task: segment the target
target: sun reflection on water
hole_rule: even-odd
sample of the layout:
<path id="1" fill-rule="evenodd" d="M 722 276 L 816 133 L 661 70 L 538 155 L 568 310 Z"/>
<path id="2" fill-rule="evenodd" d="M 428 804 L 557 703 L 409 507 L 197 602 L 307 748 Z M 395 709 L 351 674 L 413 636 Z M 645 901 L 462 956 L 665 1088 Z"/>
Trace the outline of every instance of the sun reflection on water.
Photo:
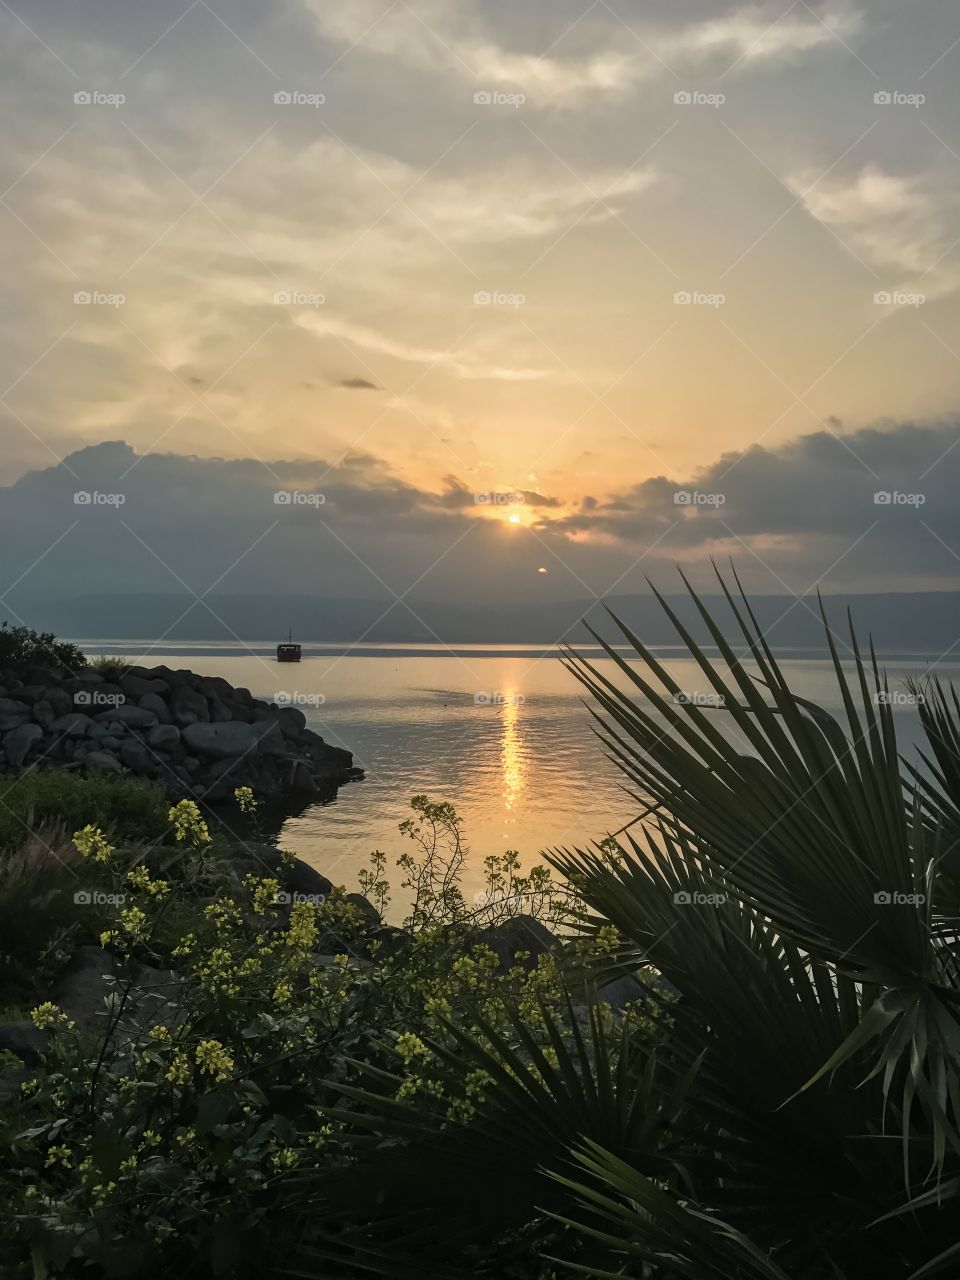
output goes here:
<path id="1" fill-rule="evenodd" d="M 519 730 L 519 716 L 522 699 L 515 690 L 505 691 L 501 711 L 502 729 L 500 751 L 503 796 L 505 808 L 511 810 L 524 791 L 526 779 L 526 763 L 523 738 Z"/>

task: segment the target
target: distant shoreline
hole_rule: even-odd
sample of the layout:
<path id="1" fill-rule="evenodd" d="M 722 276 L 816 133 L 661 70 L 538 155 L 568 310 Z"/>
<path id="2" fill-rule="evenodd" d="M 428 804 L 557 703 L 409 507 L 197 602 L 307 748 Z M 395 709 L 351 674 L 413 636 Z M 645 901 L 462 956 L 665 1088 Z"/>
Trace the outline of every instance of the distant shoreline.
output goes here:
<path id="1" fill-rule="evenodd" d="M 303 659 L 337 657 L 390 658 L 523 658 L 559 656 L 564 650 L 555 642 L 540 644 L 447 644 L 432 642 L 381 643 L 317 642 L 303 640 Z M 276 640 L 238 641 L 159 641 L 69 637 L 89 655 L 179 657 L 261 657 L 275 661 Z M 774 646 L 775 657 L 784 661 L 830 661 L 830 655 L 824 647 Z M 939 650 L 886 650 L 880 655 L 882 662 L 921 662 L 927 659 L 946 661 Z M 681 645 L 650 644 L 650 650 L 664 657 L 693 662 Z M 578 653 L 603 657 L 603 652 L 599 645 L 578 643 L 572 646 Z M 717 654 L 717 647 L 704 644 L 702 648 L 706 653 Z M 616 652 L 630 653 L 629 646 L 613 645 Z M 850 660 L 850 654 L 843 653 L 844 662 Z"/>

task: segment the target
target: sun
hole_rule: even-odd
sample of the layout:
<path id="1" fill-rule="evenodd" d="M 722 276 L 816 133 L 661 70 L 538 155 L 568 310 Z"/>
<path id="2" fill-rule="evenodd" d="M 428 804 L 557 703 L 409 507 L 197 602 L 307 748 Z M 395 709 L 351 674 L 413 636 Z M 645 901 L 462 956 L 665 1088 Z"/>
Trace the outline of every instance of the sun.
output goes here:
<path id="1" fill-rule="evenodd" d="M 515 525 L 519 525 L 521 522 L 521 518 L 518 514 L 513 514 L 508 517 L 508 523 Z"/>

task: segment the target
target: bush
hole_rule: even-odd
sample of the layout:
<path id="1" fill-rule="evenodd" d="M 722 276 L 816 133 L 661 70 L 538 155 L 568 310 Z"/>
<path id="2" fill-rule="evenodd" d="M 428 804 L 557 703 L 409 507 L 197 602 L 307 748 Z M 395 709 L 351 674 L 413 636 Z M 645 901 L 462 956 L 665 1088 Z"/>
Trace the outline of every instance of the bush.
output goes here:
<path id="1" fill-rule="evenodd" d="M 32 665 L 67 669 L 73 671 L 85 666 L 85 658 L 81 649 L 75 644 L 57 640 L 53 633 L 47 632 L 39 633 L 25 626 L 11 626 L 5 620 L 0 626 L 0 666 L 22 667 Z"/>
<path id="2" fill-rule="evenodd" d="M 129 671 L 130 663 L 118 657 L 109 655 L 99 655 L 90 659 L 87 664 L 91 668 L 110 680 L 117 680 Z"/>
<path id="3" fill-rule="evenodd" d="M 84 777 L 63 771 L 28 773 L 6 787 L 0 807 L 0 850 L 18 848 L 29 831 L 44 823 L 62 823 L 68 832 L 90 823 L 103 827 L 116 839 L 147 840 L 159 838 L 167 828 L 167 805 L 162 788 L 157 784 L 126 777 L 94 776 Z"/>
<path id="4" fill-rule="evenodd" d="M 49 826 L 29 835 L 16 850 L 0 854 L 0 1004 L 41 989 L 67 957 L 67 946 L 77 915 L 72 896 L 77 879 L 70 866 L 77 861 L 76 851 L 61 827 Z"/>

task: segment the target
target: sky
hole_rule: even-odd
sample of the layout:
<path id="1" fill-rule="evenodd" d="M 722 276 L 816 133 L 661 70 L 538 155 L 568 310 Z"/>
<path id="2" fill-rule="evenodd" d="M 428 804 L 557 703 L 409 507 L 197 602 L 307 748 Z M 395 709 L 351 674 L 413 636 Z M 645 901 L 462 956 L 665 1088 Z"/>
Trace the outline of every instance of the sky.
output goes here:
<path id="1" fill-rule="evenodd" d="M 116 0 L 0 0 L 0 93 L 8 125 L 0 139 L 0 253 L 6 286 L 0 353 L 0 592 L 151 588 L 286 590 L 295 582 L 362 598 L 415 589 L 459 601 L 554 599 L 629 592 L 679 561 L 699 580 L 713 556 L 734 558 L 751 589 L 760 593 L 956 589 L 960 564 L 960 379 L 960 10 L 948 0 L 757 4 L 408 0 L 162 0 L 139 6 Z"/>

